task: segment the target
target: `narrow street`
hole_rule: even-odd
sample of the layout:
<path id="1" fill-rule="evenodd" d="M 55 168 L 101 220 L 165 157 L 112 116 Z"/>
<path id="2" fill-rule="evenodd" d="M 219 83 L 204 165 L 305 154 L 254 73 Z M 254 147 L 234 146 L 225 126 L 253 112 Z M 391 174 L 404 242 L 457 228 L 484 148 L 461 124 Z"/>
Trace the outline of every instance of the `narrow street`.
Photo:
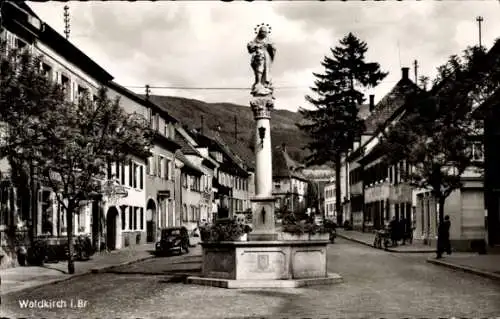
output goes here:
<path id="1" fill-rule="evenodd" d="M 199 272 L 201 257 L 191 256 L 182 260 L 177 257 L 155 259 L 117 269 L 112 273 L 89 275 L 65 282 L 5 296 L 2 300 L 2 315 L 8 317 L 93 318 L 237 318 L 257 316 L 274 317 L 370 318 L 433 317 L 494 317 L 500 315 L 500 284 L 492 280 L 432 265 L 425 262 L 429 254 L 396 254 L 386 252 L 339 239 L 338 243 L 329 246 L 329 271 L 340 273 L 344 278 L 344 283 L 328 286 L 284 290 L 268 289 L 233 290 L 180 284 L 173 272 L 188 273 Z M 65 299 L 69 307 L 57 309 L 20 309 L 19 300 L 42 300 L 55 301 Z M 70 299 L 77 305 L 79 299 L 87 302 L 80 302 L 81 308 L 69 308 Z"/>

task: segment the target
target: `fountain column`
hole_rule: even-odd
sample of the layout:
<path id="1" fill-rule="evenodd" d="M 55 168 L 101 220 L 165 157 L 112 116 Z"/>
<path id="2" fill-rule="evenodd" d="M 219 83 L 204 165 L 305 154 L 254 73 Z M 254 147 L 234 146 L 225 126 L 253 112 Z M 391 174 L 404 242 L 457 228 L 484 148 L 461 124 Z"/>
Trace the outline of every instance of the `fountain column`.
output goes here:
<path id="1" fill-rule="evenodd" d="M 249 101 L 255 118 L 255 154 L 256 158 L 255 181 L 255 196 L 252 200 L 253 231 L 249 235 L 249 240 L 276 240 L 277 236 L 275 229 L 275 218 L 274 214 L 275 204 L 275 199 L 272 194 L 272 155 L 271 132 L 270 124 L 271 112 L 274 106 L 274 99 L 272 94 L 265 96 L 255 96 Z"/>

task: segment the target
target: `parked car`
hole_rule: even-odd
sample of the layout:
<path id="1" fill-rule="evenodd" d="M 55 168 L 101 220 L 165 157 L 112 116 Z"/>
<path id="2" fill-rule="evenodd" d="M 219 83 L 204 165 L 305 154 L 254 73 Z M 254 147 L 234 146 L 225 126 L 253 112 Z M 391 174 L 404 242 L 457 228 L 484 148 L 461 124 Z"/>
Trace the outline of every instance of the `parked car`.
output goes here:
<path id="1" fill-rule="evenodd" d="M 189 234 L 189 245 L 190 247 L 194 247 L 200 243 L 201 242 L 201 238 L 200 229 L 198 228 L 194 228 Z"/>
<path id="2" fill-rule="evenodd" d="M 183 250 L 187 253 L 189 250 L 189 237 L 187 229 L 184 227 L 173 227 L 171 228 L 165 228 L 161 230 L 161 235 L 160 239 L 155 246 L 155 250 L 157 255 L 166 255 L 174 253 L 182 254 Z"/>
<path id="3" fill-rule="evenodd" d="M 314 219 L 314 223 L 319 226 L 322 226 L 323 224 L 323 218 L 320 216 L 316 216 Z"/>

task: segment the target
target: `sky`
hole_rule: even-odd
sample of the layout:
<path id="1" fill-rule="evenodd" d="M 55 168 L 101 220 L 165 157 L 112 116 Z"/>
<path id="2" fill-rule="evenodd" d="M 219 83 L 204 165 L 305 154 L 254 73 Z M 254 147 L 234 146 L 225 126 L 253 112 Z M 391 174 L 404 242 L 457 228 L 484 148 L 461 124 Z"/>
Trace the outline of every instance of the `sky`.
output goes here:
<path id="1" fill-rule="evenodd" d="M 413 61 L 418 60 L 418 74 L 434 78 L 436 68 L 445 62 L 450 55 L 458 54 L 467 47 L 479 44 L 479 28 L 475 18 L 482 15 L 482 44 L 489 49 L 500 34 L 493 30 L 500 30 L 500 1 L 388 1 L 381 2 L 341 1 L 280 1 L 266 2 L 176 1 L 139 2 L 109 1 L 28 3 L 42 20 L 62 34 L 64 30 L 63 7 L 69 5 L 71 30 L 70 41 L 110 73 L 117 83 L 128 87 L 135 92 L 144 94 L 144 85 L 191 88 L 195 87 L 249 88 L 254 80 L 246 44 L 255 37 L 254 27 L 262 22 L 272 26 L 270 37 L 278 49 L 272 69 L 273 82 L 275 86 L 276 108 L 296 111 L 300 108 L 311 108 L 303 96 L 310 94 L 314 79 L 313 72 L 324 72 L 321 62 L 342 37 L 351 32 L 369 45 L 366 62 L 378 62 L 383 70 L 390 73 L 382 83 L 365 91 L 366 95 L 375 94 L 376 103 L 401 79 L 401 67 L 410 67 L 410 78 L 414 79 Z M 206 90 L 152 89 L 151 94 L 186 97 L 211 102 L 225 102 L 248 105 L 250 90 Z"/>

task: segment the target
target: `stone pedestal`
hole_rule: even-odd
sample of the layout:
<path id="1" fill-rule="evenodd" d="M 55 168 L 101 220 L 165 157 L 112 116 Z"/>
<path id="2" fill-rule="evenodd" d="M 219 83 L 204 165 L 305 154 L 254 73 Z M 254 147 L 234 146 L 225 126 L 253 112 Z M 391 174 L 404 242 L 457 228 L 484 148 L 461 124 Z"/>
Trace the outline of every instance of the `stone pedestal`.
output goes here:
<path id="1" fill-rule="evenodd" d="M 278 236 L 275 230 L 275 198 L 271 196 L 272 197 L 256 197 L 250 200 L 254 203 L 253 204 L 252 221 L 254 229 L 249 235 L 248 239 L 251 241 L 260 241 L 258 240 L 270 241 L 277 240 Z"/>
<path id="2" fill-rule="evenodd" d="M 327 273 L 327 241 L 317 241 L 270 241 L 202 243 L 203 253 L 202 277 L 195 276 L 187 278 L 188 283 L 212 286 L 224 288 L 289 288 L 342 282 L 342 277 L 337 274 Z"/>

